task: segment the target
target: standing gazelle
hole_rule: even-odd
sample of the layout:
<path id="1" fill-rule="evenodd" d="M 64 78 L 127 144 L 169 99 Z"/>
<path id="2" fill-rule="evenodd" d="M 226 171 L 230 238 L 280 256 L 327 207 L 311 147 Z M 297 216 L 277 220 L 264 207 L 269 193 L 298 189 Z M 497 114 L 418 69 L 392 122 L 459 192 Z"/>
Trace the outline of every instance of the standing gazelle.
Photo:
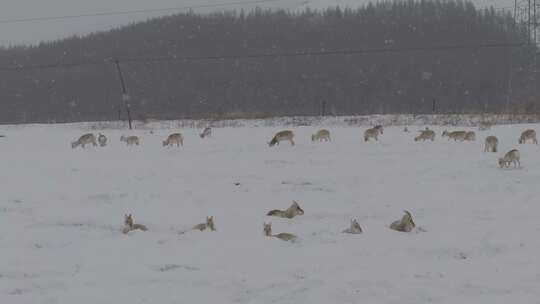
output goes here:
<path id="1" fill-rule="evenodd" d="M 168 146 L 170 147 L 176 144 L 178 148 L 180 145 L 183 146 L 183 135 L 180 133 L 172 133 L 174 134 L 170 134 L 166 140 L 162 142 L 163 146 Z"/>
<path id="2" fill-rule="evenodd" d="M 79 146 L 79 145 L 83 148 L 85 148 L 85 145 L 88 144 L 92 144 L 93 146 L 97 146 L 96 142 L 96 138 L 94 134 L 90 133 L 89 133 L 82 135 L 79 139 L 71 143 L 73 149 L 74 148 L 75 148 Z"/>
<path id="3" fill-rule="evenodd" d="M 278 146 L 279 144 L 279 142 L 282 141 L 286 140 L 290 141 L 291 145 L 294 146 L 295 144 L 293 140 L 294 136 L 294 133 L 290 130 L 286 130 L 276 133 L 275 135 L 269 143 L 268 141 L 268 145 L 271 147 L 277 144 Z"/>
<path id="4" fill-rule="evenodd" d="M 493 136 L 487 136 L 485 140 L 485 147 L 484 152 L 497 152 L 498 141 L 497 137 Z"/>
<path id="5" fill-rule="evenodd" d="M 431 130 L 427 129 L 428 130 L 422 130 L 418 131 L 421 133 L 413 140 L 418 141 L 423 140 L 421 141 L 429 140 L 434 141 L 435 137 L 435 132 Z"/>
<path id="6" fill-rule="evenodd" d="M 458 131 L 448 132 L 447 130 L 443 131 L 442 136 L 443 137 L 448 136 L 448 140 L 453 139 L 454 139 L 454 141 L 460 140 L 458 141 L 464 141 L 466 138 L 467 132 L 465 131 Z"/>
<path id="7" fill-rule="evenodd" d="M 122 135 L 120 139 L 120 141 L 125 142 L 128 146 L 135 145 L 139 145 L 140 143 L 139 138 L 136 136 L 131 136 L 125 137 L 127 136 Z"/>
<path id="8" fill-rule="evenodd" d="M 327 141 L 331 141 L 330 134 L 330 132 L 329 131 L 325 129 L 322 129 L 317 132 L 317 133 L 312 135 L 312 141 L 323 141 L 321 140 Z"/>
<path id="9" fill-rule="evenodd" d="M 530 140 L 535 144 L 538 144 L 538 142 L 536 138 L 536 134 L 535 130 L 531 129 L 528 129 L 522 133 L 519 139 L 519 144 L 523 144 Z"/>
<path id="10" fill-rule="evenodd" d="M 380 129 L 376 127 L 368 129 L 364 132 L 364 141 L 367 142 L 370 138 L 374 138 L 377 142 L 378 140 L 379 133 L 380 135 L 382 131 L 382 126 Z"/>
<path id="11" fill-rule="evenodd" d="M 518 150 L 514 149 L 508 152 L 507 152 L 503 158 L 499 158 L 499 164 L 500 168 L 506 167 L 507 169 L 510 165 L 510 163 L 513 163 L 515 168 L 519 166 L 520 168 L 520 154 Z"/>

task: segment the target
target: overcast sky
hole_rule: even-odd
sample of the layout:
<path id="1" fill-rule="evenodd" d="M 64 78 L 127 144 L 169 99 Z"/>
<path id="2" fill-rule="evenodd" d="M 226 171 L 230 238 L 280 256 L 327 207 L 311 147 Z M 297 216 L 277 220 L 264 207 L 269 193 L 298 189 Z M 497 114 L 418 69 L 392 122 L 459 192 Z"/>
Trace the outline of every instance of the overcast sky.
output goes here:
<path id="1" fill-rule="evenodd" d="M 158 12 L 123 15 L 75 18 L 56 20 L 24 22 L 10 22 L 16 19 L 23 19 L 88 14 L 108 12 L 141 10 L 182 7 L 230 3 L 235 2 L 249 2 L 249 0 L 109 0 L 0 0 L 0 45 L 6 46 L 19 44 L 36 43 L 46 40 L 53 40 L 76 34 L 84 34 L 95 31 L 101 31 L 153 17 L 175 13 L 181 10 L 174 10 Z M 297 9 L 306 7 L 319 8 L 337 5 L 355 7 L 369 0 L 267 0 L 267 3 L 249 4 L 222 6 L 211 10 L 237 9 L 242 8 L 248 9 L 256 7 Z M 512 7 L 515 0 L 472 0 L 477 6 Z M 196 8 L 195 12 L 209 12 L 210 7 L 203 10 Z"/>

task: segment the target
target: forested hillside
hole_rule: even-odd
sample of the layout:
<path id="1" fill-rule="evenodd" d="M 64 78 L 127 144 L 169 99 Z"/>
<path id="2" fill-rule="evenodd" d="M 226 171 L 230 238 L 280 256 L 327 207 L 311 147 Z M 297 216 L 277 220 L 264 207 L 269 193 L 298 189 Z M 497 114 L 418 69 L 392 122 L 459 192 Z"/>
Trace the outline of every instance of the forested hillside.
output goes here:
<path id="1" fill-rule="evenodd" d="M 106 32 L 41 44 L 36 46 L 0 49 L 0 122 L 55 122 L 116 119 L 123 106 L 120 81 L 113 59 L 119 59 L 129 94 L 133 117 L 137 119 L 269 115 L 311 115 L 320 113 L 323 103 L 326 114 L 417 113 L 432 113 L 434 104 L 436 113 L 520 112 L 535 112 L 540 102 L 537 76 L 531 59 L 535 50 L 532 46 L 519 44 L 527 41 L 525 31 L 516 25 L 510 13 L 476 9 L 470 2 L 454 1 L 398 1 L 372 4 L 355 9 L 332 8 L 324 11 L 307 10 L 301 13 L 274 11 L 229 12 L 202 16 L 188 13 L 155 19 Z"/>

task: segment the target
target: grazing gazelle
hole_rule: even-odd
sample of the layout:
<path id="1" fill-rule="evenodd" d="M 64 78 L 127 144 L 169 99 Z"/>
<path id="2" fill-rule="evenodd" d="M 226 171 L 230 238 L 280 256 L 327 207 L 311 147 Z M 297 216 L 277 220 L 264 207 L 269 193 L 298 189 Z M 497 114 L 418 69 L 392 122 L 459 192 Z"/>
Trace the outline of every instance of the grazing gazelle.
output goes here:
<path id="1" fill-rule="evenodd" d="M 146 231 L 148 230 L 146 226 L 141 224 L 138 224 L 134 223 L 133 219 L 131 214 L 127 215 L 126 213 L 124 223 L 124 227 L 122 230 L 123 233 L 126 234 L 131 231 L 139 229 L 139 230 Z"/>
<path id="2" fill-rule="evenodd" d="M 362 233 L 363 232 L 359 224 L 356 219 L 351 219 L 350 228 L 348 228 L 342 231 L 343 233 L 358 234 Z"/>
<path id="3" fill-rule="evenodd" d="M 100 133 L 99 132 L 98 141 L 99 145 L 102 147 L 106 146 L 107 142 L 107 137 L 104 135 Z"/>
<path id="4" fill-rule="evenodd" d="M 415 227 L 416 226 L 409 211 L 404 211 L 405 213 L 401 220 L 398 220 L 391 223 L 390 228 L 390 229 L 402 232 L 408 232 L 412 231 Z"/>
<path id="5" fill-rule="evenodd" d="M 531 129 L 528 129 L 522 133 L 519 139 L 519 144 L 523 144 L 527 142 L 527 140 L 533 140 L 531 141 L 535 144 L 538 144 L 538 142 L 536 138 L 536 134 L 535 130 Z"/>
<path id="6" fill-rule="evenodd" d="M 210 127 L 206 127 L 200 134 L 200 137 L 203 138 L 207 137 L 211 137 L 211 135 L 212 131 Z"/>
<path id="7" fill-rule="evenodd" d="M 296 240 L 296 236 L 292 234 L 288 233 L 281 233 L 274 235 L 272 235 L 272 230 L 271 223 L 264 223 L 264 235 L 268 237 L 275 237 L 281 240 L 285 241 L 289 241 L 293 242 Z"/>
<path id="8" fill-rule="evenodd" d="M 317 132 L 317 133 L 312 135 L 312 141 L 323 141 L 321 140 L 327 141 L 331 141 L 330 134 L 330 132 L 329 131 L 325 129 L 322 129 Z"/>
<path id="9" fill-rule="evenodd" d="M 278 146 L 279 144 L 279 142 L 282 141 L 286 140 L 290 141 L 291 145 L 294 146 L 295 144 L 293 140 L 294 136 L 294 133 L 290 130 L 286 130 L 276 133 L 275 135 L 269 143 L 268 141 L 268 145 L 271 147 L 277 144 Z"/>
<path id="10" fill-rule="evenodd" d="M 507 169 L 510 165 L 510 163 L 513 163 L 515 169 L 518 165 L 520 168 L 520 154 L 518 150 L 514 149 L 508 152 L 507 152 L 503 158 L 499 158 L 499 164 L 500 168 L 506 167 Z"/>
<path id="11" fill-rule="evenodd" d="M 166 140 L 164 141 L 163 142 L 163 146 L 168 146 L 170 147 L 174 145 L 172 144 L 176 144 L 178 148 L 180 145 L 183 146 L 183 135 L 180 133 L 173 133 L 175 134 L 170 134 Z"/>
<path id="12" fill-rule="evenodd" d="M 94 134 L 90 133 L 82 135 L 82 136 L 77 140 L 71 143 L 73 149 L 80 145 L 83 148 L 85 148 L 85 145 L 88 144 L 92 144 L 93 146 L 97 146 L 96 142 L 96 138 Z"/>
<path id="13" fill-rule="evenodd" d="M 139 138 L 136 136 L 131 136 L 125 137 L 127 136 L 122 135 L 120 139 L 120 141 L 126 142 L 127 145 L 139 145 Z"/>
<path id="14" fill-rule="evenodd" d="M 375 127 L 373 128 L 367 129 L 364 133 L 364 141 L 366 142 L 371 138 L 375 138 L 373 139 L 378 140 L 379 133 L 380 135 L 381 133 L 382 127 L 379 129 Z"/>
<path id="15" fill-rule="evenodd" d="M 216 231 L 214 221 L 213 216 L 209 216 L 211 217 L 206 217 L 206 222 L 195 225 L 192 229 L 193 230 L 198 230 L 203 231 L 208 228 L 212 231 Z"/>
<path id="16" fill-rule="evenodd" d="M 449 132 L 445 130 L 444 132 L 443 130 L 442 137 L 448 136 L 448 140 L 453 139 L 456 141 L 458 140 L 463 141 L 466 139 L 467 132 L 465 131 L 459 131 Z"/>
<path id="17" fill-rule="evenodd" d="M 464 140 L 469 141 L 475 141 L 476 139 L 476 135 L 474 131 L 470 131 L 466 133 L 465 138 Z"/>
<path id="18" fill-rule="evenodd" d="M 485 147 L 484 152 L 497 152 L 498 141 L 497 137 L 493 136 L 487 136 L 485 140 Z"/>
<path id="19" fill-rule="evenodd" d="M 293 218 L 298 215 L 303 215 L 304 211 L 295 200 L 292 204 L 288 209 L 284 210 L 272 210 L 267 213 L 267 216 L 273 216 L 292 219 Z"/>
<path id="20" fill-rule="evenodd" d="M 416 136 L 414 140 L 416 141 L 423 140 L 421 141 L 429 140 L 434 141 L 435 137 L 435 132 L 431 130 L 427 129 L 429 130 L 422 130 L 418 131 L 421 133 L 417 136 Z"/>

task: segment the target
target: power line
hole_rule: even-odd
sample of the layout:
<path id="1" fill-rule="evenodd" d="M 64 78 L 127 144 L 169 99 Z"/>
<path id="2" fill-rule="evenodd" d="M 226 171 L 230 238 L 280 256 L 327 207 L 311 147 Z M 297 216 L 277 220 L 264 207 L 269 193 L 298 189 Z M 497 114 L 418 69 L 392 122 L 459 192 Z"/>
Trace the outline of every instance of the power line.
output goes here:
<path id="1" fill-rule="evenodd" d="M 491 43 L 489 44 L 472 44 L 433 46 L 421 47 L 385 48 L 369 49 L 347 50 L 321 51 L 312 51 L 273 53 L 267 53 L 240 55 L 191 56 L 177 56 L 155 57 L 140 57 L 124 58 L 119 61 L 125 63 L 154 63 L 176 61 L 199 61 L 237 59 L 253 59 L 268 58 L 291 57 L 325 56 L 342 55 L 348 55 L 396 53 L 427 51 L 443 51 L 473 49 L 506 48 L 522 47 L 527 43 Z M 11 67 L 0 67 L 0 71 L 16 71 L 72 68 L 84 66 L 95 65 L 113 61 L 110 57 L 105 59 L 85 61 L 69 63 L 62 63 L 35 65 Z"/>
<path id="2" fill-rule="evenodd" d="M 194 9 L 212 8 L 253 4 L 261 4 L 275 2 L 281 2 L 286 0 L 253 0 L 249 1 L 240 1 L 223 3 L 211 4 L 196 5 L 177 7 L 147 9 L 134 10 L 116 11 L 72 15 L 57 16 L 24 18 L 14 19 L 6 19 L 0 20 L 0 24 L 19 23 L 34 22 L 81 18 L 90 17 L 110 16 L 127 15 L 146 13 L 174 11 L 180 11 Z"/>

